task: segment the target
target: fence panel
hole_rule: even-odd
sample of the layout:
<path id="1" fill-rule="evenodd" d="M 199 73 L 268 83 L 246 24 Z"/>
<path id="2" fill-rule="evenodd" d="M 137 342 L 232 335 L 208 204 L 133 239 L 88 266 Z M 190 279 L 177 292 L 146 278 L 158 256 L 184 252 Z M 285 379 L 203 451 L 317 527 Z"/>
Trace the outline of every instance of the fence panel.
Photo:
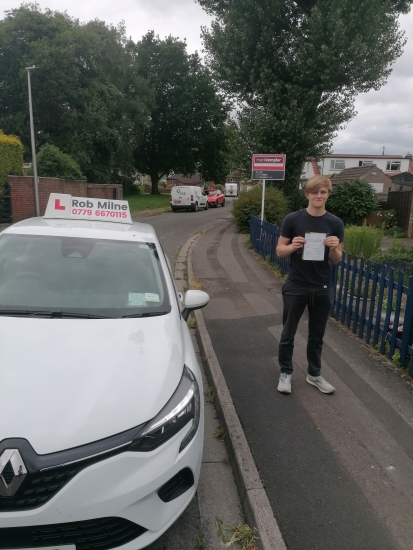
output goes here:
<path id="1" fill-rule="evenodd" d="M 409 373 L 413 377 L 413 276 L 407 277 L 404 272 L 385 265 L 376 263 L 372 265 L 369 259 L 366 263 L 364 259 L 344 253 L 338 265 L 332 267 L 332 281 L 334 293 L 334 301 L 330 314 L 368 343 L 373 339 L 372 345 L 378 348 L 381 353 L 393 358 L 395 354 L 400 354 L 400 365 L 410 364 Z M 289 271 L 289 258 L 277 258 L 276 249 L 281 231 L 279 227 L 252 216 L 250 226 L 250 242 L 257 253 L 278 267 L 283 276 Z M 403 284 L 408 280 L 408 285 Z"/>
<path id="2" fill-rule="evenodd" d="M 409 223 L 411 207 L 412 198 L 413 192 L 393 191 L 389 191 L 388 196 L 387 203 L 389 208 L 394 209 L 397 217 L 398 225 L 407 231 Z"/>

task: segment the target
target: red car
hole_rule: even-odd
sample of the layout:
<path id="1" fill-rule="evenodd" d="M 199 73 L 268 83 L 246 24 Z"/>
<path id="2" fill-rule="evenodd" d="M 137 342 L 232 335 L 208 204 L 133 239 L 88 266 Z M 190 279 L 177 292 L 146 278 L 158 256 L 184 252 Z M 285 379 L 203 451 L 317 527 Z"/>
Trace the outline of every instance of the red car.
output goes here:
<path id="1" fill-rule="evenodd" d="M 218 207 L 218 205 L 225 206 L 225 196 L 222 192 L 221 190 L 210 190 L 207 195 L 208 205 L 211 206 Z"/>

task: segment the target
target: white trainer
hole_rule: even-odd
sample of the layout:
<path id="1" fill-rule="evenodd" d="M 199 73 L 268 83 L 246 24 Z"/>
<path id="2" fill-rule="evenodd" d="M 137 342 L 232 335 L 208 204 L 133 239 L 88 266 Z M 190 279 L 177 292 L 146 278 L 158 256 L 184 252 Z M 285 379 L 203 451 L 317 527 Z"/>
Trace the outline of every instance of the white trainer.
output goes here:
<path id="1" fill-rule="evenodd" d="M 315 386 L 316 387 L 323 393 L 329 394 L 334 392 L 335 388 L 330 384 L 321 376 L 314 377 L 316 376 L 307 375 L 306 381 L 310 384 Z"/>
<path id="2" fill-rule="evenodd" d="M 285 373 L 281 373 L 279 380 L 279 383 L 277 389 L 279 392 L 284 393 L 290 394 L 291 392 L 291 375 Z"/>

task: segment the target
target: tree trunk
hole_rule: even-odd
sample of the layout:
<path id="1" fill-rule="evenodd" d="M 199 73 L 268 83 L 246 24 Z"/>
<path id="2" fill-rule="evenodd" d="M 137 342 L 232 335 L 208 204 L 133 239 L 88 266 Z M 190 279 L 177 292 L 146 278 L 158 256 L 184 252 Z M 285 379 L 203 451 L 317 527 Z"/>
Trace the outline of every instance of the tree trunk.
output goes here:
<path id="1" fill-rule="evenodd" d="M 157 172 L 151 172 L 150 175 L 152 185 L 152 189 L 151 194 L 155 194 L 156 195 L 160 194 L 160 192 L 158 186 L 159 181 L 159 177 Z"/>

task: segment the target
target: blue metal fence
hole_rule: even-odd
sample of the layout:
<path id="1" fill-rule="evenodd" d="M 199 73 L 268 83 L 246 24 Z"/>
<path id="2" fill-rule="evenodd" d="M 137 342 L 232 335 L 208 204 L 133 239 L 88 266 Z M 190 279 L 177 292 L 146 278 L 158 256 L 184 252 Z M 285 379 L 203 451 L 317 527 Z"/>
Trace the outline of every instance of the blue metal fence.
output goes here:
<path id="1" fill-rule="evenodd" d="M 332 277 L 334 293 L 334 303 L 331 311 L 331 315 L 368 343 L 378 349 L 380 353 L 394 359 L 395 354 L 399 354 L 400 366 L 409 363 L 409 375 L 413 377 L 413 276 L 405 276 L 403 271 L 395 272 L 394 268 L 388 269 L 386 265 L 371 262 L 344 252 L 338 266 L 332 267 Z M 276 266 L 284 276 L 289 272 L 289 258 L 277 258 L 276 249 L 281 229 L 274 224 L 267 223 L 252 215 L 250 226 L 250 241 L 256 252 Z"/>

